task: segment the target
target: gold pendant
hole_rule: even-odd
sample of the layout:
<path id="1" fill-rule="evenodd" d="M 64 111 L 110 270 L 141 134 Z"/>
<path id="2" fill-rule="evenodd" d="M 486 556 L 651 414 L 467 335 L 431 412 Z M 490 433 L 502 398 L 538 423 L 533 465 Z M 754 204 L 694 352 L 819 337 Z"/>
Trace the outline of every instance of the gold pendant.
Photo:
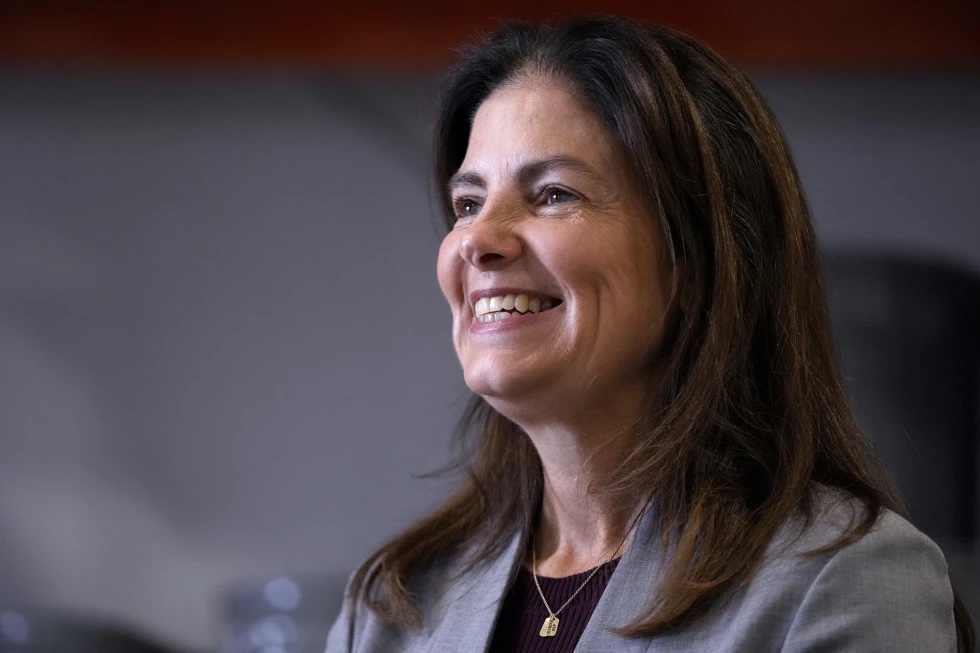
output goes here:
<path id="1" fill-rule="evenodd" d="M 558 627 L 559 621 L 558 617 L 554 615 L 549 615 L 545 620 L 538 635 L 545 637 L 552 637 L 556 635 Z"/>

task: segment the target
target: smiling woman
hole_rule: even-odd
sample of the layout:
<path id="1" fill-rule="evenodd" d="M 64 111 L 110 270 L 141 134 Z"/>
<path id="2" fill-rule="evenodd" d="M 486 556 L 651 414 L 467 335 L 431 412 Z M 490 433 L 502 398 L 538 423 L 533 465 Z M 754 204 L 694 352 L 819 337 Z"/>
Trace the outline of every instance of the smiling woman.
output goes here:
<path id="1" fill-rule="evenodd" d="M 592 112 L 585 109 L 565 84 L 544 74 L 529 74 L 493 92 L 475 112 L 465 159 L 449 184 L 454 223 L 441 248 L 438 267 L 440 284 L 454 315 L 453 339 L 467 385 L 502 414 L 521 424 L 587 419 L 589 413 L 602 421 L 588 427 L 591 439 L 620 430 L 638 413 L 655 377 L 648 368 L 658 348 L 667 306 L 670 272 L 658 228 L 621 145 Z M 567 447 L 569 435 L 558 430 L 549 437 L 555 447 Z M 516 311 L 517 300 L 528 302 L 528 311 Z M 584 415 L 572 416 L 572 406 L 582 407 Z M 531 313 L 531 300 L 541 308 Z"/>
<path id="2" fill-rule="evenodd" d="M 907 521 L 900 499 L 855 425 L 837 366 L 813 231 L 799 181 L 776 122 L 749 81 L 705 46 L 676 32 L 615 18 L 591 18 L 550 26 L 509 25 L 469 52 L 447 80 L 435 142 L 435 173 L 448 229 L 438 259 L 438 281 L 452 311 L 452 338 L 473 400 L 459 428 L 467 447 L 460 486 L 442 506 L 368 558 L 352 577 L 344 610 L 330 634 L 327 653 L 470 652 L 970 651 L 973 627 L 953 594 L 941 551 Z"/>

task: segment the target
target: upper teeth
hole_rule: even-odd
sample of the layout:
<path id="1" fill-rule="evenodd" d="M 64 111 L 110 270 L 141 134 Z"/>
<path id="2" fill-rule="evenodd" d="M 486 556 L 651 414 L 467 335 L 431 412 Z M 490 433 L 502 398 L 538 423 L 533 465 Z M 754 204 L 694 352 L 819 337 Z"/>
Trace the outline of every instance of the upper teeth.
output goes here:
<path id="1" fill-rule="evenodd" d="M 507 294 L 493 297 L 483 297 L 477 301 L 474 310 L 476 317 L 482 321 L 490 321 L 496 319 L 504 319 L 512 316 L 511 310 L 520 313 L 537 313 L 551 308 L 555 305 L 555 301 L 549 298 L 530 298 L 525 294 Z"/>

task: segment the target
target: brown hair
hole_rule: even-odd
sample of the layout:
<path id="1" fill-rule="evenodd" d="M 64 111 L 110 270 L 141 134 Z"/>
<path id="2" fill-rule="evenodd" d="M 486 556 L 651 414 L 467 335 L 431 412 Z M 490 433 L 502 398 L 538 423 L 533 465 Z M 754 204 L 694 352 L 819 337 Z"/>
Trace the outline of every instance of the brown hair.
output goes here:
<path id="1" fill-rule="evenodd" d="M 467 52 L 447 78 L 434 141 L 434 180 L 448 226 L 454 221 L 446 186 L 465 156 L 472 119 L 481 102 L 496 88 L 523 75 L 538 74 L 564 80 L 622 143 L 659 217 L 676 276 L 676 320 L 659 390 L 642 425 L 643 432 L 615 475 L 616 485 L 595 489 L 620 497 L 647 497 L 658 509 L 661 533 L 672 546 L 666 574 L 646 614 L 621 631 L 628 636 L 651 636 L 698 619 L 727 590 L 752 578 L 774 533 L 797 510 L 811 519 L 816 487 L 829 486 L 855 498 L 864 511 L 836 541 L 813 554 L 836 550 L 868 533 L 884 508 L 906 516 L 900 497 L 854 421 L 838 367 L 815 238 L 800 181 L 775 119 L 749 80 L 702 43 L 678 32 L 602 15 L 547 26 L 507 25 Z M 475 395 L 459 424 L 464 479 L 444 504 L 373 554 L 355 574 L 350 593 L 392 622 L 418 626 L 420 615 L 410 587 L 412 578 L 426 567 L 448 557 L 471 553 L 470 566 L 500 553 L 516 531 L 528 538 L 539 508 L 543 483 L 540 461 L 526 433 Z M 956 598 L 956 620 L 961 652 L 973 649 L 970 619 Z"/>

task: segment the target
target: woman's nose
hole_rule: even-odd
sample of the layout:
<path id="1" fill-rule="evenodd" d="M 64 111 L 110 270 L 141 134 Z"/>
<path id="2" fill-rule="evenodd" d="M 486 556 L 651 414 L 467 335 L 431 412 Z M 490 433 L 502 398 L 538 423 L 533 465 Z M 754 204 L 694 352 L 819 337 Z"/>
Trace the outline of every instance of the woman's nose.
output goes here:
<path id="1" fill-rule="evenodd" d="M 478 269 L 501 267 L 519 258 L 522 252 L 522 245 L 509 220 L 502 220 L 480 215 L 466 229 L 460 248 L 460 255 L 467 262 Z"/>

